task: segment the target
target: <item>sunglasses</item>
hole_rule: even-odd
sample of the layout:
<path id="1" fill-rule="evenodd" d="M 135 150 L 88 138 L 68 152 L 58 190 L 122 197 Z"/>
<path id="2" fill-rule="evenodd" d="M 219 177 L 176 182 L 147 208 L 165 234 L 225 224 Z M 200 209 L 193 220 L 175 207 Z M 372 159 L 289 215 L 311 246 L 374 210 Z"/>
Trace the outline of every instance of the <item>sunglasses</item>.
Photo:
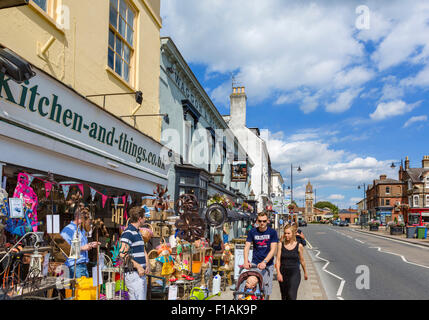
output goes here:
<path id="1" fill-rule="evenodd" d="M 267 223 L 267 220 L 257 220 L 257 222 L 262 223 Z"/>

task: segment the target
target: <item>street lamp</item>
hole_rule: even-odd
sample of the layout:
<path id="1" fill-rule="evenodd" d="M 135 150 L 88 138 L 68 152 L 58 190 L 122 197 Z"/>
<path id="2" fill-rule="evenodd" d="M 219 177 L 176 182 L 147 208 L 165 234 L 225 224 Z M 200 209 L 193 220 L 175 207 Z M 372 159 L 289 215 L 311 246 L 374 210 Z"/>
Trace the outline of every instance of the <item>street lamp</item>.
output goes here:
<path id="1" fill-rule="evenodd" d="M 364 205 L 363 210 L 361 213 L 360 219 L 361 229 L 363 229 L 363 227 L 362 214 L 364 210 L 365 212 L 366 202 L 366 185 L 364 182 L 363 185 L 358 185 L 357 189 L 361 189 L 361 187 L 363 187 L 364 195 Z"/>
<path id="2" fill-rule="evenodd" d="M 293 201 L 293 169 L 296 168 L 297 168 L 297 172 L 301 172 L 302 170 L 300 166 L 296 167 L 293 166 L 293 164 L 291 164 L 291 187 L 290 185 L 291 193 L 291 205 Z"/>

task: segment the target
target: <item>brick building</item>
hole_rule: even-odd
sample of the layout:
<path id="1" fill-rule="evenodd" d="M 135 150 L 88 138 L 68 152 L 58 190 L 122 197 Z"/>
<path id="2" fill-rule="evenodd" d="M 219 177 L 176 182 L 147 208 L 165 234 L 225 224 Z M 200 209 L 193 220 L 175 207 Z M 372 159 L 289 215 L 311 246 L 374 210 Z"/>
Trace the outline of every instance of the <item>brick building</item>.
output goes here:
<path id="1" fill-rule="evenodd" d="M 370 219 L 377 219 L 384 225 L 397 218 L 400 222 L 403 218 L 401 214 L 400 206 L 404 201 L 404 196 L 403 189 L 404 185 L 403 181 L 387 178 L 387 175 L 381 175 L 379 179 L 373 180 L 373 184 L 368 186 L 366 193 L 367 209 L 369 213 Z"/>

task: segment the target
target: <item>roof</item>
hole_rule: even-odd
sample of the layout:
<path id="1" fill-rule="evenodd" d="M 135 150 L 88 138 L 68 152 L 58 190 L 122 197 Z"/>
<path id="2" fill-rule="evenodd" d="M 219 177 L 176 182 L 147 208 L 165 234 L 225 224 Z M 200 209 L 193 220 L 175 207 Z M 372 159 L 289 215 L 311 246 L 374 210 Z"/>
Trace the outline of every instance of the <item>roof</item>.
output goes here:
<path id="1" fill-rule="evenodd" d="M 375 181 L 375 185 L 380 184 L 400 184 L 403 182 L 395 179 L 386 178 L 386 179 L 381 180 L 379 179 L 373 181 Z M 372 188 L 372 185 L 371 186 Z"/>
<path id="2" fill-rule="evenodd" d="M 420 178 L 423 173 L 429 172 L 429 169 L 427 168 L 409 168 L 411 169 L 407 169 L 406 172 L 413 182 L 422 182 L 422 180 Z"/>
<path id="3" fill-rule="evenodd" d="M 357 210 L 353 209 L 341 209 L 339 212 L 339 214 L 353 214 L 357 213 Z"/>

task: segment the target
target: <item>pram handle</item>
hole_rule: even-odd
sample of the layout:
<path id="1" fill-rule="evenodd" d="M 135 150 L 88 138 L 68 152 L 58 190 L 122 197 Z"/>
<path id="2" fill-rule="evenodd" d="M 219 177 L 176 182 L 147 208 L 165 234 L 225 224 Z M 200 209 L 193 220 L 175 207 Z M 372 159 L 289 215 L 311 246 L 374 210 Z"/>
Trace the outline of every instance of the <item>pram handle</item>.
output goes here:
<path id="1" fill-rule="evenodd" d="M 261 271 L 265 270 L 269 273 L 267 274 L 270 275 L 270 271 L 268 267 L 266 265 L 265 269 L 262 270 L 258 268 L 257 264 L 251 263 L 251 265 L 250 269 L 247 270 L 256 269 L 261 270 Z M 241 273 L 244 268 L 245 270 L 244 265 L 238 265 L 239 269 L 239 274 L 241 274 Z"/>

